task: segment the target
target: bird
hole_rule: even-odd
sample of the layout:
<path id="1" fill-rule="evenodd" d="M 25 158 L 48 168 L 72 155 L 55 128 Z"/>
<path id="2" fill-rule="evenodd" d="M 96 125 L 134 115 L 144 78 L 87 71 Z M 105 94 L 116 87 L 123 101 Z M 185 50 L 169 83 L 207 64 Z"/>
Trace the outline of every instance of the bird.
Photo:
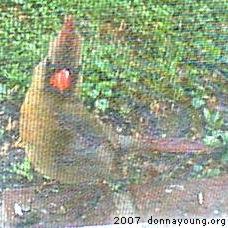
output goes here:
<path id="1" fill-rule="evenodd" d="M 118 146 L 115 146 L 112 139 L 112 144 L 108 136 L 108 131 L 93 114 L 89 113 L 80 100 L 80 98 L 74 95 L 76 90 L 75 85 L 80 83 L 80 76 L 78 72 L 80 65 L 80 57 L 82 38 L 74 29 L 74 22 L 71 15 L 65 18 L 63 27 L 55 40 L 50 42 L 50 47 L 48 56 L 35 67 L 33 74 L 32 82 L 27 92 L 23 103 L 20 110 L 20 136 L 21 144 L 25 149 L 25 153 L 35 170 L 46 176 L 64 183 L 74 183 L 91 182 L 109 174 L 112 169 L 111 163 Z"/>
<path id="2" fill-rule="evenodd" d="M 56 37 L 50 41 L 48 55 L 34 68 L 32 81 L 26 93 L 25 98 L 21 106 L 19 123 L 20 145 L 25 149 L 25 153 L 35 170 L 43 175 L 67 184 L 76 184 L 93 182 L 110 177 L 117 178 L 121 178 L 121 152 L 126 151 L 140 154 L 154 151 L 165 152 L 181 153 L 188 150 L 195 151 L 207 151 L 208 149 L 203 144 L 189 141 L 184 139 L 156 139 L 141 135 L 140 137 L 126 136 L 118 135 L 112 127 L 104 124 L 92 112 L 87 110 L 81 99 L 81 92 L 82 78 L 80 71 L 82 59 L 81 54 L 83 39 L 81 35 L 76 30 L 73 16 L 69 15 L 65 17 L 63 25 Z"/>

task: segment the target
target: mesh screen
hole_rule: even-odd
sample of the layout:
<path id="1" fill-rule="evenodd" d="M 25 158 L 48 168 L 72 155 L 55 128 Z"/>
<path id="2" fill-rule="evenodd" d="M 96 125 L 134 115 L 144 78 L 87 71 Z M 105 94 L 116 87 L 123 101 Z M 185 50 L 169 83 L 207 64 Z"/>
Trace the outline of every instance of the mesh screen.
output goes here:
<path id="1" fill-rule="evenodd" d="M 177 0 L 151 1 L 123 0 L 94 1 L 88 0 L 82 1 L 64 0 L 60 1 L 4 0 L 0 4 L 0 157 L 0 224 L 4 227 L 71 227 L 113 224 L 134 226 L 139 224 L 160 226 L 164 225 L 215 224 L 224 226 L 227 221 L 228 207 L 228 198 L 227 107 L 227 2 L 219 0 L 207 1 Z"/>

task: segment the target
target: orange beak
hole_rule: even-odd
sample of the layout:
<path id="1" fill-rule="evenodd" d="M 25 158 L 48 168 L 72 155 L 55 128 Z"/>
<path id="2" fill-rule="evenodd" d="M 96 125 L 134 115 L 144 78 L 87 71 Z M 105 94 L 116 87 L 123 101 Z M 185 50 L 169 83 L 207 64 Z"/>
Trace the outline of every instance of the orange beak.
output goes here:
<path id="1" fill-rule="evenodd" d="M 72 84 L 72 78 L 69 71 L 66 69 L 62 69 L 53 73 L 53 74 L 50 79 L 50 83 L 53 87 L 57 89 L 61 92 L 62 92 L 71 88 Z"/>

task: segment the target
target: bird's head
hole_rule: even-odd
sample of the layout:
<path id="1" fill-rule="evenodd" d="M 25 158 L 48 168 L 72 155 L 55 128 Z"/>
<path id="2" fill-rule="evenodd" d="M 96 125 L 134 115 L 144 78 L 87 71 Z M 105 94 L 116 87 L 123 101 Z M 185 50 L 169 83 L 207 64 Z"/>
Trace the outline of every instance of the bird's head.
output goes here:
<path id="1" fill-rule="evenodd" d="M 65 17 L 63 25 L 57 36 L 54 40 L 50 42 L 48 55 L 46 65 L 46 77 L 47 87 L 53 90 L 53 89 L 61 94 L 65 94 L 70 92 L 74 89 L 76 84 L 81 81 L 79 73 L 81 60 L 81 48 L 82 38 L 79 33 L 75 29 L 75 25 L 72 15 Z"/>

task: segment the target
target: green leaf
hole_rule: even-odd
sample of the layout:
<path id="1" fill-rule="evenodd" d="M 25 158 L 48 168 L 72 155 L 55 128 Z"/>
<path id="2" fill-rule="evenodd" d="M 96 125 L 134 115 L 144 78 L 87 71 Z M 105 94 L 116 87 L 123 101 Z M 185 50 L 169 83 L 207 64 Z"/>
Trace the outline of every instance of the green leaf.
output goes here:
<path id="1" fill-rule="evenodd" d="M 199 172 L 203 170 L 203 166 L 201 165 L 195 164 L 193 167 L 193 171 L 198 173 Z"/>
<path id="2" fill-rule="evenodd" d="M 209 169 L 203 172 L 203 176 L 204 175 L 208 177 L 214 177 L 220 175 L 221 171 L 219 168 L 215 168 L 213 169 Z"/>
<path id="3" fill-rule="evenodd" d="M 214 147 L 219 146 L 221 145 L 221 141 L 215 136 L 206 136 L 203 140 L 203 141 L 206 145 Z"/>
<path id="4" fill-rule="evenodd" d="M 192 104 L 194 108 L 195 107 L 197 109 L 201 108 L 204 104 L 205 106 L 205 101 L 202 99 L 198 97 L 194 97 L 192 100 Z"/>
<path id="5" fill-rule="evenodd" d="M 204 116 L 207 122 L 210 122 L 211 116 L 210 111 L 208 109 L 204 108 L 203 111 Z"/>
<path id="6" fill-rule="evenodd" d="M 6 95 L 7 93 L 7 88 L 5 84 L 1 84 L 0 82 L 0 95 Z"/>
<path id="7" fill-rule="evenodd" d="M 96 100 L 95 105 L 96 108 L 100 110 L 104 111 L 109 107 L 109 103 L 107 99 L 98 99 L 100 100 Z"/>
<path id="8" fill-rule="evenodd" d="M 228 150 L 226 147 L 227 151 L 222 154 L 221 161 L 223 164 L 228 164 Z"/>
<path id="9" fill-rule="evenodd" d="M 93 90 L 89 92 L 89 96 L 93 98 L 97 98 L 100 93 L 100 91 L 98 90 Z"/>

